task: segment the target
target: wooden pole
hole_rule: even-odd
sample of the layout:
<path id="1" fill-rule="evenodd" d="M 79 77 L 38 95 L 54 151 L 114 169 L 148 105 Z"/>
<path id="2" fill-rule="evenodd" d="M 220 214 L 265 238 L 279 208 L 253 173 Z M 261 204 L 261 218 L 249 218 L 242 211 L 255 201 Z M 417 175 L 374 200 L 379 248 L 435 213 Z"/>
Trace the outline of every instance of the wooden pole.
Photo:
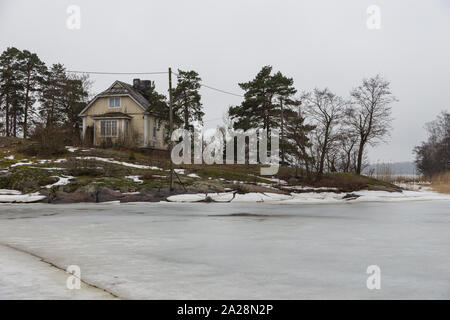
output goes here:
<path id="1" fill-rule="evenodd" d="M 285 164 L 284 163 L 285 158 L 283 141 L 284 137 L 284 119 L 283 106 L 283 102 L 281 97 L 280 96 L 281 120 L 281 165 Z"/>
<path id="2" fill-rule="evenodd" d="M 172 72 L 170 66 L 169 68 L 169 151 L 170 171 L 170 191 L 174 191 L 173 179 L 173 175 L 174 171 L 173 164 L 171 157 L 172 147 L 172 140 L 171 140 L 173 129 L 173 111 L 172 90 Z"/>

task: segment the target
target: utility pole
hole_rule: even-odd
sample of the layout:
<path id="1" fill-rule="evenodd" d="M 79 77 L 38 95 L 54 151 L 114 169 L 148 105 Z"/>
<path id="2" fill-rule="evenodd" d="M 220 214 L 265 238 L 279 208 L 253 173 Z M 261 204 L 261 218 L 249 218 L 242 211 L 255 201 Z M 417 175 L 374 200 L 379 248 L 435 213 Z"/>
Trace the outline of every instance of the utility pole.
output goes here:
<path id="1" fill-rule="evenodd" d="M 283 165 L 285 159 L 284 154 L 284 143 L 283 145 L 284 137 L 284 121 L 283 106 L 283 102 L 281 97 L 278 99 L 280 100 L 281 114 L 281 165 Z"/>
<path id="2" fill-rule="evenodd" d="M 170 171 L 170 191 L 174 191 L 173 182 L 173 175 L 174 171 L 173 164 L 171 157 L 172 147 L 172 140 L 171 140 L 173 129 L 173 111 L 172 90 L 172 72 L 170 66 L 169 69 L 169 73 L 168 71 L 169 77 L 169 151 Z"/>

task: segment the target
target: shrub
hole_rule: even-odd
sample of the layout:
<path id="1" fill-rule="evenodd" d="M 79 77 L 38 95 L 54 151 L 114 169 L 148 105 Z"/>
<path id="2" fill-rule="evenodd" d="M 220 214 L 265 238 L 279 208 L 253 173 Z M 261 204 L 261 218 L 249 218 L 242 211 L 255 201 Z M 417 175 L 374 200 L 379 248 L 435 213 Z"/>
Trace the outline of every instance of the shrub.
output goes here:
<path id="1" fill-rule="evenodd" d="M 53 156 L 60 155 L 66 152 L 65 145 L 72 145 L 74 141 L 76 141 L 72 130 L 65 129 L 65 128 L 56 126 L 52 126 L 46 127 L 42 125 L 37 125 L 31 137 L 32 143 L 31 143 L 20 150 L 23 153 L 32 156 Z"/>

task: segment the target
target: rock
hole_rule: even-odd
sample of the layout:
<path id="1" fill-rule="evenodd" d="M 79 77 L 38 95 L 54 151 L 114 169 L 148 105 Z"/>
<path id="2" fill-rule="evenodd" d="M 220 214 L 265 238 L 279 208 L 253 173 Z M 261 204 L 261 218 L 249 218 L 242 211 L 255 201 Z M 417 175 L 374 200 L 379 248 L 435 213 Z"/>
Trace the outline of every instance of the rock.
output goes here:
<path id="1" fill-rule="evenodd" d="M 53 197 L 48 199 L 50 200 L 47 202 L 55 203 L 68 203 L 89 202 L 96 202 L 96 198 L 95 194 L 76 191 L 71 193 L 60 191 L 56 191 Z"/>
<path id="2" fill-rule="evenodd" d="M 347 193 L 342 199 L 348 200 L 352 200 L 356 199 L 360 197 L 361 196 L 353 193 Z"/>

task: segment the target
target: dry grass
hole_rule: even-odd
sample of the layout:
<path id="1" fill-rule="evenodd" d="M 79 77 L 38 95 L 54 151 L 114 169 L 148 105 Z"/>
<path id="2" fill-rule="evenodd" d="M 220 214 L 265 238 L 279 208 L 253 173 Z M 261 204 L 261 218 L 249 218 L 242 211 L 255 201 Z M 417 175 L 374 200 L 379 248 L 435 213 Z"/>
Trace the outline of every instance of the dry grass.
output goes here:
<path id="1" fill-rule="evenodd" d="M 431 187 L 436 191 L 442 193 L 446 193 L 450 194 L 450 172 L 447 172 L 442 174 L 432 177 L 431 182 Z"/>

